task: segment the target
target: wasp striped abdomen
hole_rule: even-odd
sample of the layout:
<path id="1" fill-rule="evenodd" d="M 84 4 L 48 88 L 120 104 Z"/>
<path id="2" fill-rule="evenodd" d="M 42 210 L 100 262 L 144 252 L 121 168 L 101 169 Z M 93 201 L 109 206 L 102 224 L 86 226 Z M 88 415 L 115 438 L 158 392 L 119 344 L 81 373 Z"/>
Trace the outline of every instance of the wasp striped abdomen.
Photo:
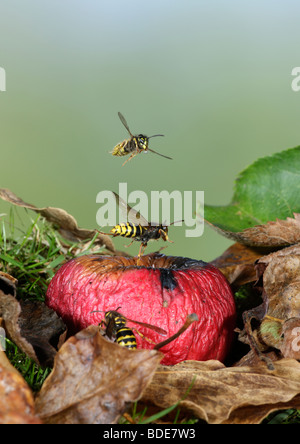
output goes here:
<path id="1" fill-rule="evenodd" d="M 135 336 L 133 332 L 130 328 L 126 327 L 122 327 L 117 330 L 116 337 L 116 342 L 121 346 L 125 347 L 129 349 L 136 349 L 137 345 Z"/>
<path id="2" fill-rule="evenodd" d="M 122 315 L 116 311 L 109 311 L 105 313 L 105 321 L 107 328 L 106 333 L 110 338 L 114 336 L 117 343 L 118 344 L 129 349 L 136 349 L 137 345 L 135 336 L 132 330 L 126 326 L 127 319 Z"/>
<path id="3" fill-rule="evenodd" d="M 112 155 L 117 156 L 125 156 L 129 154 L 130 154 L 138 149 L 138 143 L 135 137 L 131 138 L 133 139 L 128 139 L 121 142 L 117 145 L 116 145 L 111 153 Z"/>
<path id="4" fill-rule="evenodd" d="M 126 140 L 125 140 L 114 147 L 113 151 L 110 153 L 114 156 L 124 156 L 130 153 L 128 145 L 128 141 Z"/>
<path id="5" fill-rule="evenodd" d="M 112 227 L 111 233 L 115 236 L 119 236 L 133 238 L 139 237 L 143 235 L 146 230 L 147 229 L 142 226 L 127 222 L 128 223 L 123 223 L 116 225 L 113 229 Z"/>

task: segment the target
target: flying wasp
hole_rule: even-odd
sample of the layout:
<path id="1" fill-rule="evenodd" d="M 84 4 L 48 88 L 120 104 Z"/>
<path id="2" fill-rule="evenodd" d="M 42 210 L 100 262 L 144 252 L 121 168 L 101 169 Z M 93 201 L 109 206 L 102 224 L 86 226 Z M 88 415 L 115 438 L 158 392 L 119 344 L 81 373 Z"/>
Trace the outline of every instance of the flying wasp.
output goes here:
<path id="1" fill-rule="evenodd" d="M 115 310 L 105 312 L 105 319 L 101 323 L 105 325 L 106 329 L 104 334 L 110 339 L 114 339 L 119 345 L 127 348 L 132 350 L 137 348 L 136 338 L 133 332 L 133 330 L 126 326 L 127 322 L 131 322 L 153 330 L 161 335 L 166 336 L 167 332 L 159 327 L 149 324 L 132 320 L 126 317 L 117 311 L 120 307 Z M 139 335 L 148 341 L 153 342 L 148 338 L 146 337 L 136 329 L 134 329 Z M 93 311 L 97 313 L 97 310 Z"/>
<path id="2" fill-rule="evenodd" d="M 172 160 L 172 158 L 161 154 L 149 148 L 149 139 L 155 137 L 162 136 L 164 135 L 158 134 L 148 137 L 144 135 L 140 134 L 135 136 L 132 134 L 124 117 L 119 111 L 118 115 L 122 123 L 130 135 L 130 139 L 126 139 L 115 146 L 111 154 L 115 156 L 125 156 L 131 154 L 129 158 L 124 162 L 122 166 L 123 166 L 130 160 L 139 153 L 144 152 L 150 151 L 161 156 L 166 158 Z"/>
<path id="3" fill-rule="evenodd" d="M 143 254 L 149 241 L 161 239 L 173 243 L 168 236 L 168 228 L 169 226 L 162 224 L 149 223 L 141 214 L 132 208 L 116 193 L 112 192 L 121 211 L 126 214 L 126 219 L 130 222 L 117 224 L 112 228 L 110 233 L 105 233 L 98 230 L 101 234 L 111 235 L 114 237 L 119 236 L 133 239 L 132 242 L 126 247 L 128 247 L 135 241 L 141 242 L 141 244 L 138 256 L 139 257 Z M 180 221 L 178 221 L 170 224 L 172 225 Z"/>

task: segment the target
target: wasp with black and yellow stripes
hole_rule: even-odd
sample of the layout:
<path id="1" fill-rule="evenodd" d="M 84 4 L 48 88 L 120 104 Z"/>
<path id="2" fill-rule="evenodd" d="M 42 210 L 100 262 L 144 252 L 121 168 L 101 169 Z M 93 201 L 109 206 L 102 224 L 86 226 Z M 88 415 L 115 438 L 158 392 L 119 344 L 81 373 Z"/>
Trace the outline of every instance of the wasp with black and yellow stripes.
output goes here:
<path id="1" fill-rule="evenodd" d="M 128 247 L 135 241 L 141 242 L 138 258 L 142 255 L 149 241 L 161 239 L 173 243 L 168 236 L 168 225 L 153 223 L 154 222 L 149 223 L 141 214 L 141 213 L 132 208 L 116 193 L 112 192 L 121 211 L 126 214 L 126 218 L 129 222 L 116 224 L 108 234 L 98 230 L 102 234 L 110 235 L 114 237 L 119 236 L 133 239 L 132 240 Z M 182 222 L 181 220 L 170 224 L 171 225 L 178 222 Z"/>
<path id="2" fill-rule="evenodd" d="M 149 139 L 154 137 L 163 136 L 162 134 L 158 134 L 148 137 L 144 135 L 140 134 L 135 136 L 132 134 L 124 117 L 119 111 L 118 115 L 122 123 L 128 132 L 130 136 L 130 138 L 123 141 L 116 145 L 110 153 L 114 156 L 125 156 L 131 154 L 129 158 L 124 162 L 122 166 L 123 166 L 130 160 L 138 154 L 142 152 L 146 152 L 149 151 L 171 160 L 172 158 L 161 154 L 149 148 Z"/>
<path id="3" fill-rule="evenodd" d="M 133 320 L 126 317 L 117 311 L 120 307 L 116 308 L 118 309 L 105 312 L 105 319 L 100 323 L 105 325 L 105 335 L 110 339 L 115 341 L 121 346 L 125 347 L 132 350 L 137 348 L 136 338 L 131 328 L 127 327 L 127 322 L 131 322 L 153 330 L 161 335 L 166 336 L 166 331 L 156 326 L 149 324 Z M 134 329 L 140 336 L 151 342 L 152 342 L 136 329 Z M 97 313 L 97 310 L 93 311 Z"/>

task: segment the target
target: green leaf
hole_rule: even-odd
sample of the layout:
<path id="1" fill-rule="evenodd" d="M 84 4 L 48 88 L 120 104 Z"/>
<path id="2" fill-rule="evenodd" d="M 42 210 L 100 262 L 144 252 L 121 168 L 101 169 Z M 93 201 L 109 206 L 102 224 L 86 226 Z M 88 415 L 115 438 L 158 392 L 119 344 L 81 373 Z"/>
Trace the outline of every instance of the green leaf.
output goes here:
<path id="1" fill-rule="evenodd" d="M 225 206 L 217 206 L 205 205 L 204 214 L 205 220 L 216 228 L 229 232 L 238 232 L 253 226 L 264 224 L 270 221 L 292 217 L 294 213 L 300 213 L 300 145 L 298 147 L 286 150 L 271 156 L 259 159 L 241 173 L 237 179 L 235 185 L 234 195 L 230 204 Z"/>

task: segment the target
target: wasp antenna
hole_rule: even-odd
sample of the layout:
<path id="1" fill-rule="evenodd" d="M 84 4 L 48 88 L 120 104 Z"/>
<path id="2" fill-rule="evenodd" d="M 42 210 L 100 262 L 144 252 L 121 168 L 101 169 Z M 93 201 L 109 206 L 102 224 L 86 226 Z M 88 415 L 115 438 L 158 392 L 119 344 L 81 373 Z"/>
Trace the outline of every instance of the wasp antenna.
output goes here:
<path id="1" fill-rule="evenodd" d="M 164 135 L 160 134 L 155 134 L 157 135 L 153 135 L 147 138 L 149 139 L 154 137 L 158 137 L 159 136 L 164 137 Z"/>
<path id="2" fill-rule="evenodd" d="M 179 221 L 175 221 L 171 223 L 170 222 L 170 226 L 180 222 L 182 222 L 183 224 L 184 220 L 177 220 Z"/>
<path id="3" fill-rule="evenodd" d="M 172 158 L 164 155 L 153 150 L 149 148 L 148 147 L 146 151 L 149 151 L 156 154 L 161 156 L 170 160 L 174 160 Z"/>

